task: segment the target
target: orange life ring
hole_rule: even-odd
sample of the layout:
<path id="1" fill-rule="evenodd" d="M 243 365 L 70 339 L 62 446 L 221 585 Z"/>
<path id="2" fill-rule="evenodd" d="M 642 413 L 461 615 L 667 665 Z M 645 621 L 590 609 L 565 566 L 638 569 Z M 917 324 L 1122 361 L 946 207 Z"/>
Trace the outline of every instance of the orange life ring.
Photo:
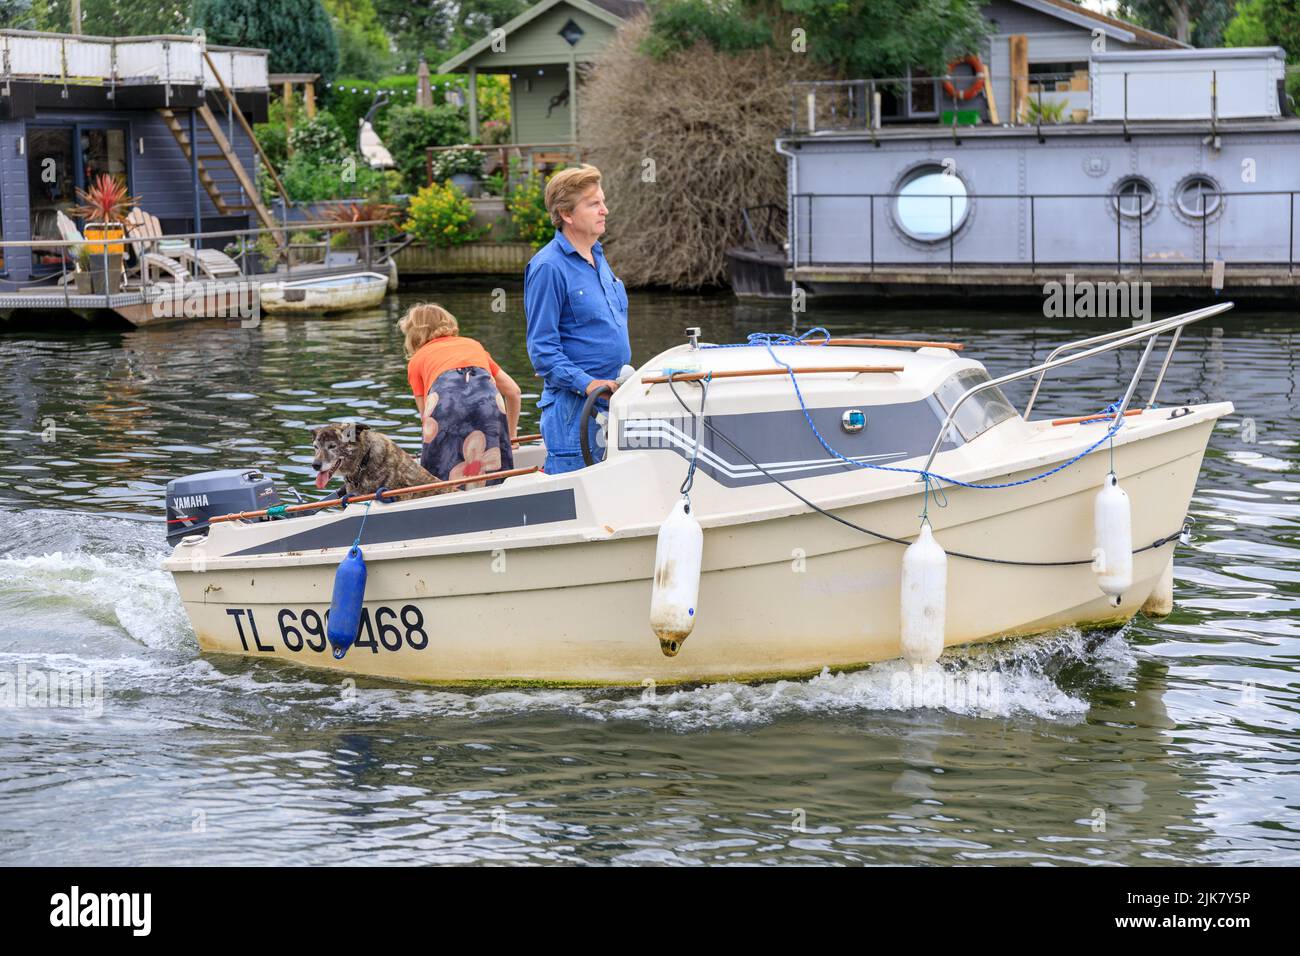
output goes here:
<path id="1" fill-rule="evenodd" d="M 974 84 L 958 92 L 950 79 L 945 79 L 942 84 L 945 92 L 951 99 L 965 102 L 971 100 L 983 90 L 985 79 L 985 69 L 984 65 L 977 55 L 972 54 L 956 59 L 947 65 L 946 72 L 951 75 L 955 66 L 965 63 L 970 66 L 976 74 Z"/>

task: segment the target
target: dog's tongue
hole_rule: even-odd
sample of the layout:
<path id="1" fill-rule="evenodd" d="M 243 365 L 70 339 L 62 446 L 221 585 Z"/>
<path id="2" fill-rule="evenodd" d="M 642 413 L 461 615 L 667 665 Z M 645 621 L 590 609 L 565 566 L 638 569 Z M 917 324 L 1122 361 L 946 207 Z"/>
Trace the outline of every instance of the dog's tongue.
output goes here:
<path id="1" fill-rule="evenodd" d="M 318 490 L 323 490 L 327 485 L 332 475 L 332 471 L 322 470 L 317 473 L 315 485 Z"/>

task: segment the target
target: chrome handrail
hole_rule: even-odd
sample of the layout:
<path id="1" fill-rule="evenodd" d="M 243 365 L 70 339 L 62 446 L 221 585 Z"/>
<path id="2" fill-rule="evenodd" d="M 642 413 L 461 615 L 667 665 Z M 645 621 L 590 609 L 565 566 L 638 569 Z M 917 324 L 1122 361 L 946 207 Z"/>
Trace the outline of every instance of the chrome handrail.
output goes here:
<path id="1" fill-rule="evenodd" d="M 1234 307 L 1234 303 L 1226 302 L 1129 329 L 1123 329 L 1071 343 L 1054 350 L 1054 355 L 1072 346 L 1080 346 L 1089 342 L 1109 340 L 1108 344 L 1100 344 L 1067 358 L 1049 359 L 1043 363 L 984 382 L 970 388 L 957 399 L 949 410 L 924 465 L 921 470 L 928 473 L 943 441 L 952 426 L 957 411 L 968 398 L 982 391 L 1037 374 L 1041 375 L 1048 370 L 1061 367 L 1147 339 L 1150 340 L 1127 388 L 1124 398 L 1113 419 L 1117 422 L 1123 417 L 1157 338 L 1162 333 L 1226 312 Z M 1161 380 L 1168 364 L 1167 360 L 1161 371 Z"/>
<path id="2" fill-rule="evenodd" d="M 1050 352 L 1046 361 L 1050 362 L 1063 353 L 1076 348 L 1080 348 L 1126 336 L 1132 332 L 1132 327 L 1113 330 L 1109 332 L 1063 344 Z M 1044 373 L 1040 373 L 1029 398 L 1022 417 L 1028 419 L 1040 389 Z M 1209 314 L 1219 314 L 1211 310 L 1224 311 L 1221 304 L 1172 317 L 1160 322 L 1167 323 L 1201 312 Z M 1172 350 L 1181 332 L 1177 332 L 1167 354 L 1156 387 L 1158 391 L 1172 354 Z M 1231 308 L 1232 304 L 1228 302 L 1227 307 Z"/>

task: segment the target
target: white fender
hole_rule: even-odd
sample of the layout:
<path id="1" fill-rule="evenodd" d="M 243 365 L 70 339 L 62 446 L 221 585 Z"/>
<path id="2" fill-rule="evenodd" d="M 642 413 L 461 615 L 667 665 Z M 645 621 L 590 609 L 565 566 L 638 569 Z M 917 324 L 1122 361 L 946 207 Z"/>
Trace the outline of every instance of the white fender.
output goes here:
<path id="1" fill-rule="evenodd" d="M 697 604 L 702 563 L 702 530 L 683 497 L 679 500 L 662 525 L 658 533 L 649 623 L 659 640 L 662 652 L 667 656 L 675 656 L 692 630 L 697 616 Z"/>
<path id="2" fill-rule="evenodd" d="M 1095 538 L 1093 570 L 1097 573 L 1099 588 L 1109 596 L 1113 605 L 1118 607 L 1123 593 L 1131 587 L 1133 562 L 1130 500 L 1119 484 L 1116 475 L 1110 473 L 1095 500 Z"/>
<path id="3" fill-rule="evenodd" d="M 946 554 L 934 539 L 929 524 L 925 523 L 915 541 L 907 547 L 903 556 L 901 602 L 901 646 L 903 657 L 916 667 L 936 662 L 943 651 L 946 610 Z"/>

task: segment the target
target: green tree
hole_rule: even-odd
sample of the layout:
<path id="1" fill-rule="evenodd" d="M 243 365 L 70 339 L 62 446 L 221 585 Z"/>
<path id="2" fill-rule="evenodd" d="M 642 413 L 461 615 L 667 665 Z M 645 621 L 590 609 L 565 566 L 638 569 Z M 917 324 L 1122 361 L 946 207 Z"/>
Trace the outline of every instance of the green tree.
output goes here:
<path id="1" fill-rule="evenodd" d="M 916 66 L 940 73 L 953 57 L 980 49 L 988 30 L 977 0 L 663 0 L 655 5 L 650 33 L 641 50 L 658 59 L 702 41 L 721 53 L 733 53 L 765 47 L 794 54 L 806 51 L 808 56 L 848 77 L 897 76 Z"/>
<path id="2" fill-rule="evenodd" d="M 1263 21 L 1260 0 L 1245 0 L 1237 5 L 1235 16 L 1224 31 L 1224 44 L 1231 47 L 1244 47 L 1265 46 L 1271 43 L 1268 30 Z"/>
<path id="3" fill-rule="evenodd" d="M 329 16 L 319 0 L 195 0 L 194 24 L 203 27 L 210 43 L 269 49 L 269 71 L 273 73 L 320 73 L 319 87 L 332 80 L 339 68 L 339 47 Z"/>
<path id="4" fill-rule="evenodd" d="M 38 29 L 37 13 L 33 9 L 32 0 L 0 0 L 0 28 L 9 29 Z"/>
<path id="5" fill-rule="evenodd" d="M 115 36 L 133 36 L 155 34 L 179 34 L 189 32 L 190 0 L 81 0 L 82 17 L 81 32 L 88 35 Z M 28 6 L 31 28 L 56 32 L 69 32 L 71 28 L 71 0 L 18 0 L 5 6 Z"/>
<path id="6" fill-rule="evenodd" d="M 340 57 L 340 75 L 366 80 L 375 80 L 387 72 L 391 58 L 389 37 L 378 17 L 372 0 L 322 0 L 334 26 L 339 45 Z"/>
<path id="7" fill-rule="evenodd" d="M 1230 46 L 1282 46 L 1287 52 L 1289 61 L 1293 66 L 1300 62 L 1300 7 L 1295 0 L 1244 0 L 1237 7 L 1236 15 L 1225 30 L 1225 42 Z M 1300 72 L 1293 70 L 1287 76 L 1287 89 L 1292 98 L 1300 99 Z"/>
<path id="8" fill-rule="evenodd" d="M 403 67 L 414 71 L 420 53 L 424 52 L 435 70 L 438 62 L 461 51 L 484 37 L 494 28 L 503 25 L 529 8 L 536 0 L 423 0 L 414 4 L 408 0 L 373 0 L 379 19 L 397 46 Z"/>
<path id="9" fill-rule="evenodd" d="M 426 147 L 456 145 L 468 141 L 468 123 L 465 109 L 446 105 L 437 105 L 430 109 L 411 105 L 393 106 L 380 115 L 377 131 L 390 151 L 397 169 L 401 172 L 407 188 L 414 191 L 426 183 Z"/>
<path id="10" fill-rule="evenodd" d="M 1118 15 L 1147 29 L 1167 35 L 1199 47 L 1219 46 L 1223 41 L 1224 30 L 1233 16 L 1234 0 L 1121 0 Z"/>
<path id="11" fill-rule="evenodd" d="M 1258 11 L 1259 18 L 1272 42 L 1285 48 L 1293 63 L 1300 59 L 1300 6 L 1293 0 L 1254 0 L 1254 5 Z"/>

